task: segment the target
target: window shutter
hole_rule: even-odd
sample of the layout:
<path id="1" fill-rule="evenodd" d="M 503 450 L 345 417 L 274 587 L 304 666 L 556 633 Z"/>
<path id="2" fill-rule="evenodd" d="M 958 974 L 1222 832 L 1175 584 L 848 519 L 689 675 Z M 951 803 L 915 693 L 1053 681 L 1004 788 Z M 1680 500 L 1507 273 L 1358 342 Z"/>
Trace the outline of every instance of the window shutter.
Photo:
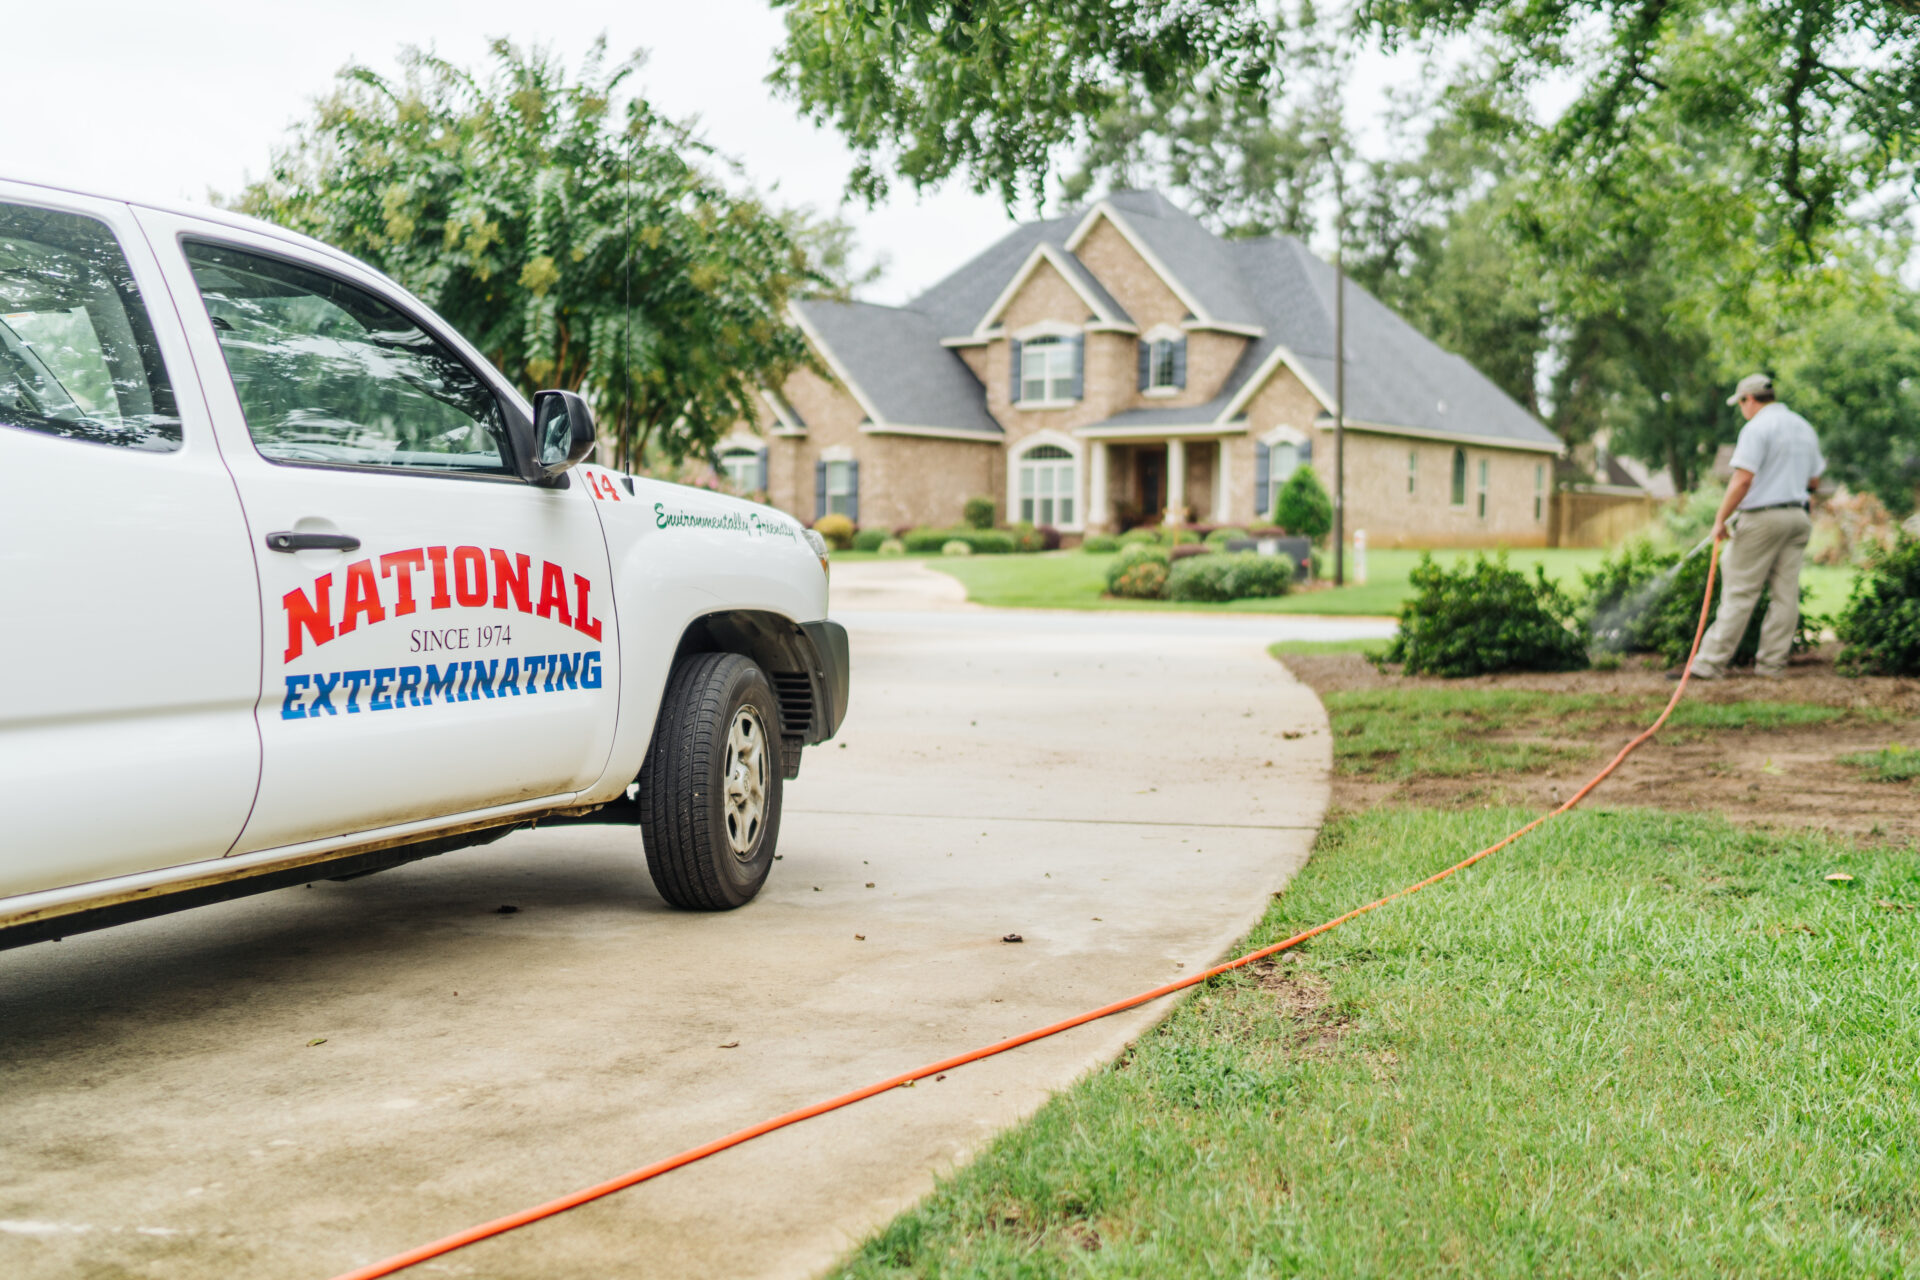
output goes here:
<path id="1" fill-rule="evenodd" d="M 848 517 L 855 525 L 859 524 L 859 462 L 855 460 L 848 463 Z"/>
<path id="2" fill-rule="evenodd" d="M 769 491 L 769 448 L 763 447 L 758 450 L 757 457 L 757 480 L 756 489 L 760 492 L 765 493 Z"/>
<path id="3" fill-rule="evenodd" d="M 1076 334 L 1070 340 L 1073 365 L 1072 399 L 1079 400 L 1083 398 L 1084 392 L 1084 334 Z"/>
<path id="4" fill-rule="evenodd" d="M 1022 342 L 1017 339 L 1011 339 L 1010 345 L 1011 386 L 1010 402 L 1019 403 L 1021 399 L 1022 367 Z"/>
<path id="5" fill-rule="evenodd" d="M 1173 384 L 1179 388 L 1185 388 L 1187 379 L 1187 340 L 1183 337 L 1172 344 L 1173 368 Z"/>
<path id="6" fill-rule="evenodd" d="M 1254 511 L 1256 515 L 1265 515 L 1268 509 L 1271 469 L 1270 447 L 1263 443 L 1256 443 L 1255 458 L 1255 482 Z"/>
<path id="7" fill-rule="evenodd" d="M 1309 437 L 1298 446 L 1298 460 L 1303 465 L 1311 464 L 1312 458 L 1312 439 Z"/>
<path id="8" fill-rule="evenodd" d="M 827 463 L 823 460 L 816 460 L 815 467 L 815 489 L 816 505 L 815 522 L 827 513 L 827 502 L 826 481 Z"/>
<path id="9" fill-rule="evenodd" d="M 1151 342 L 1141 341 L 1137 344 L 1138 390 L 1144 392 L 1150 388 L 1152 349 Z"/>

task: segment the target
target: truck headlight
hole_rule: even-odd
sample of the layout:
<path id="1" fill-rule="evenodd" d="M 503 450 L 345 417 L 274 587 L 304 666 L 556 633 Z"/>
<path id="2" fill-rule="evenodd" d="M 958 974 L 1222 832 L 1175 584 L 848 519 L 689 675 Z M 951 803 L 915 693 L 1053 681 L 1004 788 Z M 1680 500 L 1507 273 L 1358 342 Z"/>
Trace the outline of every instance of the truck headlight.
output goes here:
<path id="1" fill-rule="evenodd" d="M 829 549 L 824 537 L 814 529 L 803 529 L 802 531 L 808 544 L 819 559 L 824 574 L 830 575 Z"/>

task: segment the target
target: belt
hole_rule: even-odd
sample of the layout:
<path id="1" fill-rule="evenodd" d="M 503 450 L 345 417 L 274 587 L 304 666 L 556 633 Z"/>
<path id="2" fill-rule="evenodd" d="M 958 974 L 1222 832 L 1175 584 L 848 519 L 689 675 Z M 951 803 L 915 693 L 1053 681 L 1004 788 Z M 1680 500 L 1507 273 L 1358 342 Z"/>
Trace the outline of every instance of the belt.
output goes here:
<path id="1" fill-rule="evenodd" d="M 1806 502 L 1782 502 L 1752 507 L 1739 508 L 1736 514 L 1788 508 L 1795 508 L 1805 511 L 1810 510 L 1810 504 Z"/>

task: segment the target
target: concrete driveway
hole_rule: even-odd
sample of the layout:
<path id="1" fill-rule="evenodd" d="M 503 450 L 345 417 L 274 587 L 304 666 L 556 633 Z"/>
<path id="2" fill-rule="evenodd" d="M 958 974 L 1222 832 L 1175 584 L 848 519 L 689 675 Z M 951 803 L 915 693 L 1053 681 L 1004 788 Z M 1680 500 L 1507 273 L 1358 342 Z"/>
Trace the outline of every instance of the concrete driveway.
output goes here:
<path id="1" fill-rule="evenodd" d="M 586 826 L 533 832 L 357 881 L 301 888 L 0 955 L 0 1276 L 324 1277 L 607 1177 L 781 1111 L 1167 980 L 1221 955 L 1304 860 L 1326 804 L 1329 742 L 1317 699 L 1262 652 L 1266 640 L 1314 631 L 1314 620 L 1032 615 L 966 609 L 904 565 L 844 580 L 843 603 L 911 607 L 846 613 L 855 640 L 855 699 L 839 744 L 813 750 L 787 794 L 781 860 L 759 901 L 728 916 L 671 913 L 652 892 L 634 831 Z M 1161 1009 L 1138 1010 L 820 1119 L 420 1269 L 420 1274 L 504 1277 L 809 1276 L 930 1186 L 933 1177 L 1150 1025 Z"/>

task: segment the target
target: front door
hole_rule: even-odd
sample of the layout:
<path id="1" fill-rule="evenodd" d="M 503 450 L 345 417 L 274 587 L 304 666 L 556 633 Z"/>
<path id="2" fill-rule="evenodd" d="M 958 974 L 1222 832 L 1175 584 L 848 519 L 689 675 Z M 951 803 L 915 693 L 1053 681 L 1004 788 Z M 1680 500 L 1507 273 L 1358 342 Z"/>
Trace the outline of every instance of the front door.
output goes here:
<path id="1" fill-rule="evenodd" d="M 54 888 L 220 856 L 241 833 L 258 777 L 260 751 L 251 713 L 259 685 L 258 597 L 244 523 L 150 253 L 125 206 L 0 182 L 0 608 L 0 895 Z"/>
<path id="2" fill-rule="evenodd" d="M 1166 460 L 1164 451 L 1154 451 L 1142 450 L 1136 454 L 1140 491 L 1140 497 L 1143 520 L 1150 524 L 1159 523 L 1165 504 L 1165 486 Z"/>
<path id="3" fill-rule="evenodd" d="M 348 265 L 294 246 L 145 213 L 177 248 L 173 284 L 247 516 L 261 589 L 265 665 L 257 713 L 265 755 L 259 796 L 239 849 L 263 849 L 568 794 L 600 776 L 610 750 L 617 690 L 617 648 L 605 545 L 587 486 L 537 487 L 515 477 L 503 392 L 415 303 Z"/>

